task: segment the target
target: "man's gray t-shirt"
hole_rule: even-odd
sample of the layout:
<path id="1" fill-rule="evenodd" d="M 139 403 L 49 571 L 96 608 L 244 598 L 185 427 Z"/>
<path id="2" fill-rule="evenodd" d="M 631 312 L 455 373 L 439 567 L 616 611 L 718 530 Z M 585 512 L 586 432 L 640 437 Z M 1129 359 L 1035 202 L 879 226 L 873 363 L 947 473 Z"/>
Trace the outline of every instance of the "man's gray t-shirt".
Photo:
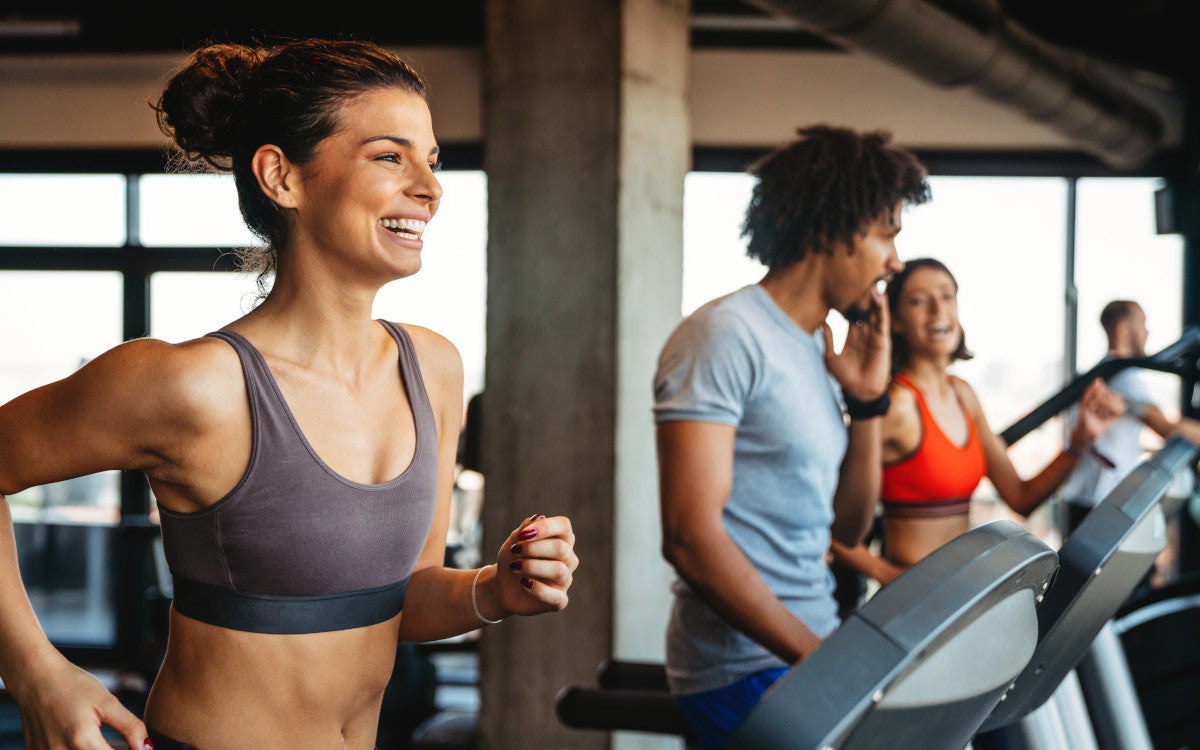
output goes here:
<path id="1" fill-rule="evenodd" d="M 754 284 L 704 305 L 681 323 L 663 347 L 655 380 L 655 421 L 695 420 L 736 426 L 732 488 L 723 512 L 724 527 L 779 599 L 819 637 L 825 638 L 838 624 L 832 577 L 824 560 L 830 541 L 833 497 L 847 443 L 847 433 L 840 405 L 840 390 L 824 368 L 822 335 L 806 333 L 776 305 L 764 288 Z M 673 693 L 688 694 L 724 687 L 753 672 L 787 665 L 716 614 L 681 579 L 672 584 L 675 601 L 667 633 L 667 675 Z"/>

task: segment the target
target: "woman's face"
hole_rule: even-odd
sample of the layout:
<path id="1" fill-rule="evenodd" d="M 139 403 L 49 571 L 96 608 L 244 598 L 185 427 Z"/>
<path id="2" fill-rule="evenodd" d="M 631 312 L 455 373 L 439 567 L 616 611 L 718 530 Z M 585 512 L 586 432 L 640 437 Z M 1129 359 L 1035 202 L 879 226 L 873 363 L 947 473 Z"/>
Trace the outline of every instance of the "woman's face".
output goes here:
<path id="1" fill-rule="evenodd" d="M 422 97 L 401 89 L 381 89 L 358 95 L 343 106 L 340 129 L 320 143 L 315 159 L 300 167 L 302 196 L 295 215 L 293 243 L 306 243 L 320 253 L 340 279 L 359 276 L 376 283 L 414 274 L 421 267 L 422 234 L 437 210 L 443 191 L 434 173 L 438 162 L 438 150 L 428 107 Z"/>
<path id="2" fill-rule="evenodd" d="M 910 272 L 901 291 L 898 307 L 893 317 L 893 330 L 903 337 L 911 354 L 922 354 L 940 356 L 950 356 L 958 347 L 962 337 L 957 308 L 957 288 L 951 276 L 940 269 L 924 267 Z"/>

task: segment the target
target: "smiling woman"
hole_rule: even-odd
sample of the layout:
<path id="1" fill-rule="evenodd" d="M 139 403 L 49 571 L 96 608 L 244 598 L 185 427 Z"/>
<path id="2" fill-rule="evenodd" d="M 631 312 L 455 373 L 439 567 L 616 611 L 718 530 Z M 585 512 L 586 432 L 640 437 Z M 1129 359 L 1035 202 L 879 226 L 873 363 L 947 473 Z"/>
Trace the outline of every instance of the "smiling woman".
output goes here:
<path id="1" fill-rule="evenodd" d="M 264 252 L 244 259 L 272 284 L 257 308 L 208 335 L 174 345 L 148 338 L 124 343 L 94 358 L 69 377 L 25 394 L 0 407 L 0 635 L 0 678 L 19 704 L 29 747 L 107 747 L 99 727 L 112 725 L 135 748 L 373 747 L 382 697 L 399 641 L 447 638 L 515 614 L 533 614 L 565 608 L 576 560 L 569 519 L 537 515 L 521 522 L 501 547 L 494 565 L 468 571 L 443 567 L 462 401 L 463 365 L 454 345 L 426 327 L 371 319 L 379 288 L 420 270 L 426 225 L 436 214 L 443 190 L 435 174 L 438 150 L 422 82 L 404 62 L 370 43 L 308 41 L 263 50 L 220 44 L 199 50 L 170 81 L 156 109 L 161 126 L 188 160 L 233 173 L 247 227 L 265 242 Z M 174 581 L 170 642 L 145 710 L 147 727 L 88 675 L 65 661 L 45 638 L 17 575 L 7 493 L 108 469 L 141 470 L 159 502 L 164 548 Z"/>
<path id="2" fill-rule="evenodd" d="M 958 284 L 948 268 L 937 259 L 920 258 L 907 261 L 904 270 L 888 284 L 888 299 L 893 318 L 891 403 L 882 423 L 882 476 L 866 490 L 882 502 L 885 555 L 879 559 L 861 546 L 833 545 L 834 554 L 851 566 L 885 584 L 942 545 L 969 530 L 970 497 L 986 475 L 1007 505 L 1015 512 L 1027 517 L 1065 480 L 1076 463 L 1124 409 L 1124 403 L 1099 380 L 1091 383 L 1081 400 L 1078 419 L 1066 448 L 1029 479 L 1022 478 L 1007 454 L 1007 445 L 992 432 L 977 395 L 968 383 L 947 371 L 954 362 L 971 359 L 958 313 Z"/>

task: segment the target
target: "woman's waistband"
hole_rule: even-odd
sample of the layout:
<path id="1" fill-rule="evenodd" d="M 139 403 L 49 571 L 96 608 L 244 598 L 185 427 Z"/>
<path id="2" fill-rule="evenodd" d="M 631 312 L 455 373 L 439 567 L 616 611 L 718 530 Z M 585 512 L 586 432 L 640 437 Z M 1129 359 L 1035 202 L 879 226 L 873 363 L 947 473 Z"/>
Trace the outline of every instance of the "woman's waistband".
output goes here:
<path id="1" fill-rule="evenodd" d="M 881 501 L 885 517 L 906 519 L 913 518 L 930 518 L 954 516 L 968 513 L 970 508 L 970 497 L 959 498 L 915 501 L 907 500 L 896 500 L 884 498 Z"/>

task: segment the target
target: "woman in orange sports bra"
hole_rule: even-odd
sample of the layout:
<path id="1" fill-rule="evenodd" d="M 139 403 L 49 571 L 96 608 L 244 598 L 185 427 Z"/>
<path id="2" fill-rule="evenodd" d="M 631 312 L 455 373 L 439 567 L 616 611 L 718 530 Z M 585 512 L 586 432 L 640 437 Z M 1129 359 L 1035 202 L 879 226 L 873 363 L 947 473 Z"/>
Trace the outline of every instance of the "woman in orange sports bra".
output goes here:
<path id="1" fill-rule="evenodd" d="M 892 402 L 883 422 L 881 497 L 884 546 L 882 558 L 863 546 L 849 548 L 835 544 L 832 551 L 840 562 L 884 584 L 938 547 L 969 529 L 970 497 L 985 475 L 1007 505 L 1022 516 L 1028 516 L 1067 478 L 1078 459 L 1124 410 L 1124 402 L 1098 379 L 1089 385 L 1081 401 L 1080 416 L 1070 436 L 1069 445 L 1034 477 L 1022 480 L 1009 458 L 1003 440 L 991 431 L 972 387 L 947 371 L 954 361 L 971 358 L 957 314 L 957 283 L 947 268 L 936 259 L 913 259 L 889 284 L 887 292 L 893 328 L 893 379 L 888 391 Z"/>

